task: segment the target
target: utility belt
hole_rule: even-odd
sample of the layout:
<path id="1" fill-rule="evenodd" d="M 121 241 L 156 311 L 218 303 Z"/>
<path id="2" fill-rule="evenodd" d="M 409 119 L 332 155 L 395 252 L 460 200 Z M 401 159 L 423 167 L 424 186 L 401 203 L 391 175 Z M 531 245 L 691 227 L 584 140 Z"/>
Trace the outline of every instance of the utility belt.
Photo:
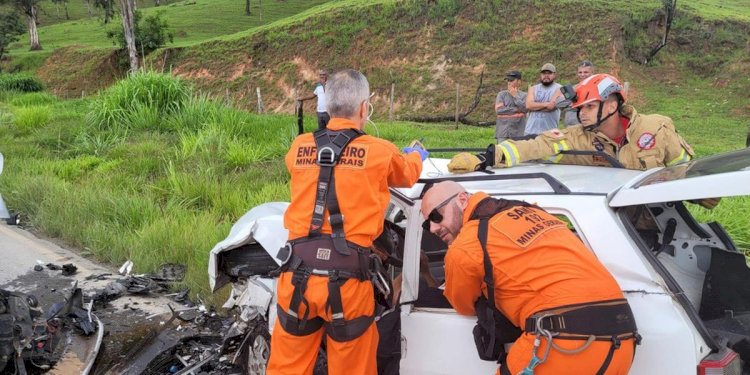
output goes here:
<path id="1" fill-rule="evenodd" d="M 601 375 L 605 374 L 614 355 L 615 350 L 619 349 L 623 340 L 634 339 L 633 357 L 635 353 L 635 347 L 640 344 L 641 336 L 638 334 L 634 316 L 626 299 L 621 299 L 569 305 L 543 310 L 533 314 L 526 319 L 524 331 L 536 336 L 532 349 L 532 358 L 528 366 L 523 370 L 522 374 L 532 374 L 535 367 L 545 362 L 552 348 L 563 354 L 572 355 L 577 354 L 585 350 L 595 341 L 606 341 L 611 343 L 608 353 L 596 374 Z M 555 344 L 554 339 L 587 341 L 577 349 L 564 349 Z M 536 355 L 543 338 L 547 340 L 547 346 L 541 356 Z M 501 375 L 509 374 L 507 366 L 501 366 Z"/>
<path id="2" fill-rule="evenodd" d="M 564 306 L 540 311 L 526 319 L 524 331 L 531 334 L 544 334 L 548 331 L 558 338 L 573 339 L 581 338 L 586 339 L 591 336 L 600 341 L 610 341 L 613 337 L 626 338 L 631 338 L 637 335 L 637 329 L 631 308 L 625 299 L 605 301 Z"/>
<path id="3" fill-rule="evenodd" d="M 333 340 L 341 342 L 350 341 L 362 335 L 374 321 L 374 315 L 362 316 L 348 320 L 344 319 L 340 288 L 347 280 L 353 278 L 363 281 L 372 281 L 374 287 L 386 296 L 390 294 L 391 288 L 385 276 L 385 270 L 379 257 L 367 249 L 346 240 L 347 247 L 343 249 L 334 247 L 334 237 L 323 234 L 312 238 L 306 237 L 290 241 L 279 251 L 277 258 L 282 261 L 281 272 L 293 272 L 292 281 L 294 289 L 288 310 L 284 310 L 281 306 L 277 305 L 279 322 L 286 332 L 296 336 L 304 336 L 314 333 L 325 324 L 327 333 Z M 328 305 L 331 309 L 331 321 L 327 322 L 319 317 L 308 319 L 309 305 L 304 296 L 309 278 L 311 275 L 329 277 L 329 288 Z M 300 317 L 297 313 L 301 304 L 305 306 L 304 316 Z"/>

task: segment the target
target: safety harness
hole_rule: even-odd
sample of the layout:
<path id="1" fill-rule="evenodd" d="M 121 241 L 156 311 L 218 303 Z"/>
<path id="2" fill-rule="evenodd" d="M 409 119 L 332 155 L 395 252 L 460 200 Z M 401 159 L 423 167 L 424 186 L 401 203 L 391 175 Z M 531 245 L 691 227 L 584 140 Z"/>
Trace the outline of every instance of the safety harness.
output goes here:
<path id="1" fill-rule="evenodd" d="M 611 362 L 615 350 L 619 349 L 623 340 L 635 339 L 635 345 L 640 344 L 641 337 L 638 333 L 633 314 L 625 298 L 615 300 L 592 302 L 563 306 L 536 312 L 526 319 L 523 332 L 536 336 L 532 349 L 532 359 L 528 366 L 520 372 L 524 375 L 531 375 L 536 366 L 545 362 L 552 348 L 564 354 L 576 354 L 586 349 L 594 341 L 609 341 L 611 345 L 607 355 L 596 375 L 604 375 Z M 487 247 L 488 225 L 489 219 L 499 213 L 518 206 L 537 207 L 526 202 L 492 198 L 488 197 L 480 202 L 472 213 L 469 220 L 479 220 L 478 236 L 483 252 L 483 260 L 485 273 L 484 280 L 487 286 L 487 298 L 481 297 L 475 305 L 478 321 L 473 333 L 480 357 L 485 360 L 494 360 L 501 364 L 500 373 L 505 375 L 510 373 L 505 363 L 507 355 L 504 350 L 504 344 L 514 342 L 522 333 L 496 306 L 494 296 L 494 280 L 492 266 Z M 562 348 L 553 343 L 553 338 L 558 339 L 587 341 L 582 347 L 572 350 Z M 541 358 L 536 355 L 543 338 L 549 342 Z"/>
<path id="2" fill-rule="evenodd" d="M 317 332 L 325 323 L 327 335 L 336 341 L 343 342 L 352 340 L 362 335 L 374 321 L 374 315 L 362 316 L 348 320 L 344 318 L 340 287 L 349 279 L 353 278 L 363 281 L 370 280 L 384 293 L 389 294 L 389 288 L 383 276 L 384 269 L 379 257 L 371 253 L 370 249 L 362 247 L 346 240 L 344 230 L 344 216 L 340 211 L 335 185 L 334 171 L 342 153 L 349 143 L 365 133 L 354 129 L 338 130 L 321 129 L 314 132 L 314 138 L 317 149 L 317 163 L 320 169 L 316 190 L 316 196 L 308 236 L 289 241 L 276 256 L 282 261 L 281 272 L 293 272 L 292 281 L 294 288 L 288 311 L 277 305 L 278 319 L 285 331 L 296 336 L 304 336 Z M 327 322 L 319 317 L 309 319 L 309 305 L 304 296 L 310 275 L 329 277 L 328 289 L 329 293 L 327 304 L 331 312 L 331 321 Z M 329 220 L 332 230 L 330 235 L 321 233 L 326 207 L 329 214 Z M 301 318 L 297 313 L 301 304 L 305 305 L 305 312 Z"/>

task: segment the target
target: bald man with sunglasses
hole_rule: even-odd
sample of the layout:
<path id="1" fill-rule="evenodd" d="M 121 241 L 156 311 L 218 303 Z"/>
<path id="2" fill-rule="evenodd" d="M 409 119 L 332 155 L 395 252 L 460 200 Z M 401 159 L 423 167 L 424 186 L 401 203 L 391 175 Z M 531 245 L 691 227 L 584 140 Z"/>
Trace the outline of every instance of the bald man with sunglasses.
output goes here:
<path id="1" fill-rule="evenodd" d="M 537 206 L 525 202 L 493 198 L 482 192 L 470 194 L 457 182 L 447 181 L 433 185 L 425 194 L 421 206 L 421 213 L 427 220 L 428 229 L 449 245 L 445 258 L 445 296 L 459 314 L 479 316 L 474 332 L 479 358 L 501 362 L 497 374 L 515 374 L 528 369 L 537 375 L 554 374 L 627 374 L 631 364 L 636 343 L 639 339 L 631 310 L 615 280 L 595 256 L 563 222 Z M 515 341 L 506 356 L 502 343 Z"/>

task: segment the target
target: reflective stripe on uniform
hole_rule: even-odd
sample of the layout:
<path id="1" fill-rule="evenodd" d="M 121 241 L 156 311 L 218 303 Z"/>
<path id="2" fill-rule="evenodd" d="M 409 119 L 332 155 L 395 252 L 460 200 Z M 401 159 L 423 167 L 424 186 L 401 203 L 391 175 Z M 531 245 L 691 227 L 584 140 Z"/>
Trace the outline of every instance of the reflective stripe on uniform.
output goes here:
<path id="1" fill-rule="evenodd" d="M 549 161 L 553 163 L 557 163 L 560 162 L 560 161 L 564 155 L 560 152 L 569 150 L 570 148 L 566 141 L 562 139 L 562 141 L 552 144 L 555 155 L 548 158 L 548 162 Z"/>
<path id="2" fill-rule="evenodd" d="M 691 160 L 691 157 L 683 147 L 680 152 L 679 156 L 672 160 L 666 165 L 669 166 L 683 162 L 687 162 L 687 161 Z"/>
<path id="3" fill-rule="evenodd" d="M 507 167 L 511 167 L 516 165 L 520 163 L 520 156 L 518 150 L 515 145 L 507 141 L 503 141 L 497 146 L 500 146 L 504 155 L 505 163 Z"/>

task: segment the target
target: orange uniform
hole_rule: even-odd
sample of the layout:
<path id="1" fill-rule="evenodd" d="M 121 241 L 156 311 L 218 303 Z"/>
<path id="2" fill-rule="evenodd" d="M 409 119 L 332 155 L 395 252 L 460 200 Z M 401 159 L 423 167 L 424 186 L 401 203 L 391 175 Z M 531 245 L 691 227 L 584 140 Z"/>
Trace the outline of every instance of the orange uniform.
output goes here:
<path id="1" fill-rule="evenodd" d="M 342 151 L 340 160 L 335 169 L 335 185 L 341 213 L 344 217 L 344 230 L 347 240 L 363 247 L 369 247 L 382 230 L 385 211 L 390 199 L 389 187 L 408 187 L 415 184 L 421 173 L 422 163 L 418 153 L 403 154 L 391 143 L 375 137 L 364 135 L 355 139 Z M 313 135 L 308 133 L 296 138 L 285 158 L 286 164 L 291 176 L 291 203 L 285 214 L 284 221 L 291 240 L 306 237 L 310 228 L 320 167 L 316 164 L 317 152 Z M 323 328 L 308 336 L 296 336 L 286 332 L 277 319 L 271 341 L 271 354 L 267 374 L 311 375 L 323 333 Z M 329 374 L 376 374 L 376 353 L 378 336 L 376 328 L 373 323 L 362 335 L 352 341 L 340 342 L 328 338 L 327 343 Z M 340 288 L 345 320 L 373 314 L 375 306 L 372 282 L 349 279 Z M 332 319 L 328 305 L 328 277 L 312 275 L 309 279 L 304 296 L 309 305 L 308 314 L 310 318 L 320 317 L 329 323 Z M 283 272 L 278 280 L 277 299 L 279 306 L 285 309 L 289 308 L 294 288 L 291 282 L 292 272 Z M 356 127 L 353 122 L 340 118 L 332 118 L 326 127 L 331 130 L 339 130 Z M 321 233 L 331 234 L 327 210 Z M 306 307 L 301 304 L 297 315 L 302 316 Z"/>
<path id="2" fill-rule="evenodd" d="M 617 283 L 607 270 L 564 223 L 545 211 L 532 206 L 511 208 L 492 217 L 488 224 L 487 248 L 493 268 L 496 307 L 514 324 L 523 329 L 527 318 L 539 311 L 567 305 L 608 300 L 622 299 L 623 295 Z M 477 236 L 479 220 L 468 220 L 477 204 L 489 195 L 482 193 L 472 195 L 464 212 L 462 228 L 445 256 L 445 295 L 460 315 L 475 315 L 475 303 L 481 294 L 488 295 L 484 280 L 483 252 Z M 565 354 L 552 349 L 546 362 L 536 367 L 534 374 L 595 374 L 603 363 L 611 344 L 603 341 L 594 341 L 588 348 L 577 354 Z M 507 365 L 512 375 L 523 370 L 531 360 L 534 336 L 525 332 L 513 345 L 508 354 Z M 627 374 L 633 357 L 633 339 L 623 342 L 621 348 L 616 351 L 606 374 Z M 580 348 L 586 341 L 555 339 L 554 343 L 564 349 Z M 538 353 L 543 353 L 548 341 L 543 340 Z"/>

